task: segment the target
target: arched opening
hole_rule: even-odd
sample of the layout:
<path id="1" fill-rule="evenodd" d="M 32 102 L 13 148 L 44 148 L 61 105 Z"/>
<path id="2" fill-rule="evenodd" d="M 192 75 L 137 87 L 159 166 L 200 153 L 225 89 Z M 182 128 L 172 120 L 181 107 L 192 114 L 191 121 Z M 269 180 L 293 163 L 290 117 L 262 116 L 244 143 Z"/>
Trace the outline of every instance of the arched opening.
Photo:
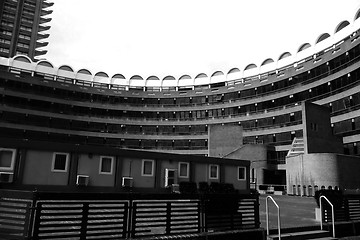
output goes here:
<path id="1" fill-rule="evenodd" d="M 244 71 L 247 70 L 253 69 L 257 67 L 255 64 L 250 64 L 246 66 L 244 70 Z"/>
<path id="2" fill-rule="evenodd" d="M 274 62 L 274 60 L 270 58 L 269 58 L 265 60 L 264 60 L 262 64 L 260 65 L 263 66 Z"/>
<path id="3" fill-rule="evenodd" d="M 327 33 L 323 33 L 323 34 L 319 36 L 316 42 L 316 44 L 330 37 L 331 36 Z"/>
<path id="4" fill-rule="evenodd" d="M 354 21 L 358 19 L 360 16 L 360 8 L 355 15 L 354 20 Z"/>
<path id="5" fill-rule="evenodd" d="M 286 53 L 281 54 L 278 60 L 281 60 L 287 57 L 290 57 L 292 55 L 288 52 L 284 52 Z"/>
<path id="6" fill-rule="evenodd" d="M 308 185 L 308 196 L 313 196 L 313 190 L 311 185 Z"/>
<path id="7" fill-rule="evenodd" d="M 301 196 L 301 185 L 297 185 L 297 195 L 300 196 Z"/>
<path id="8" fill-rule="evenodd" d="M 351 23 L 347 22 L 349 21 L 342 21 L 342 23 L 341 21 L 335 29 L 335 33 L 339 32 L 340 31 Z"/>
<path id="9" fill-rule="evenodd" d="M 299 47 L 298 52 L 300 52 L 312 46 L 308 43 L 305 43 L 303 44 Z"/>

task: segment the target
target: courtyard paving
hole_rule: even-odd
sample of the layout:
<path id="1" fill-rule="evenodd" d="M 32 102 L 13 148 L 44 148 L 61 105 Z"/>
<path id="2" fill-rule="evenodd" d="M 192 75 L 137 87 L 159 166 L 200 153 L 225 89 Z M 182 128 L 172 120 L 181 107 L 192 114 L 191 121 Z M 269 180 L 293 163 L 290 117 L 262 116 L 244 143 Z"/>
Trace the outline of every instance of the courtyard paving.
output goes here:
<path id="1" fill-rule="evenodd" d="M 320 222 L 315 220 L 315 209 L 317 205 L 313 197 L 286 196 L 281 196 L 271 195 L 280 207 L 281 223 L 281 228 L 288 228 L 308 226 L 320 226 Z M 261 227 L 266 228 L 266 209 L 265 204 L 267 195 L 263 194 L 259 196 L 260 206 L 260 215 Z M 277 209 L 269 199 L 269 223 L 270 229 L 277 228 Z"/>

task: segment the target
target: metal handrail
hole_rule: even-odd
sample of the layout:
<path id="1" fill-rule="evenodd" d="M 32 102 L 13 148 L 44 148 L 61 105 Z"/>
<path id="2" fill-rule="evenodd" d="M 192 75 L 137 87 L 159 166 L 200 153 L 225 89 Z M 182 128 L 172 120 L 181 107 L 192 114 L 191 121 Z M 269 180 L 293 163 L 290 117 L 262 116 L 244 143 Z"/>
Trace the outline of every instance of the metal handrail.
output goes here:
<path id="1" fill-rule="evenodd" d="M 320 200 L 324 199 L 328 202 L 331 207 L 332 211 L 332 221 L 333 235 L 334 239 L 335 237 L 335 226 L 334 211 L 334 207 L 332 203 L 330 202 L 328 198 L 326 198 L 323 194 L 322 197 L 321 195 L 319 199 L 320 207 L 320 216 L 321 230 L 323 230 L 323 216 L 322 201 Z"/>
<path id="2" fill-rule="evenodd" d="M 274 204 L 277 208 L 278 222 L 278 236 L 279 240 L 281 240 L 281 229 L 280 231 L 281 227 L 280 214 L 280 208 L 278 204 L 276 202 L 271 196 L 267 196 L 266 199 L 266 223 L 267 231 L 267 235 L 269 235 L 269 216 L 268 203 L 268 199 L 271 199 Z"/>

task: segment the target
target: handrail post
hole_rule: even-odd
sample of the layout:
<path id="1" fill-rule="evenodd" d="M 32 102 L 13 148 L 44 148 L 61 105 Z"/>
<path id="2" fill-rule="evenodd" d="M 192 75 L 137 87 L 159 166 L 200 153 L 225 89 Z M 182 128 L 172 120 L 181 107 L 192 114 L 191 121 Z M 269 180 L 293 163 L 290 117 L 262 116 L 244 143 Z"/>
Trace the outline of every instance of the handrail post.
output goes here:
<path id="1" fill-rule="evenodd" d="M 334 208 L 333 204 L 330 202 L 328 198 L 326 198 L 323 194 L 322 197 L 321 195 L 319 199 L 320 207 L 320 216 L 321 230 L 323 230 L 323 216 L 322 201 L 320 200 L 324 199 L 328 202 L 331 207 L 332 211 L 332 222 L 333 236 L 335 239 L 335 223 Z"/>
<path id="2" fill-rule="evenodd" d="M 269 214 L 268 203 L 268 199 L 272 200 L 272 201 L 277 208 L 277 212 L 278 228 L 278 234 L 279 240 L 281 240 L 281 229 L 280 212 L 280 208 L 278 204 L 276 202 L 271 196 L 267 196 L 266 199 L 266 221 L 267 233 L 267 237 L 269 234 Z"/>

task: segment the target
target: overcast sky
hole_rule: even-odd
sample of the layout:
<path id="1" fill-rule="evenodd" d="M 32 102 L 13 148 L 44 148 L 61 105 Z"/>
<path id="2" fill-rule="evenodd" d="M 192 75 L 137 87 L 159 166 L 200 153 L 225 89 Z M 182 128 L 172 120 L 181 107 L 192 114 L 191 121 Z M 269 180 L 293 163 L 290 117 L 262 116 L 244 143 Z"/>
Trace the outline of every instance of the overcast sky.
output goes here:
<path id="1" fill-rule="evenodd" d="M 216 0 L 60 0 L 54 2 L 50 32 L 49 44 L 46 48 L 48 52 L 45 58 L 57 66 L 65 64 L 72 66 L 76 70 L 87 68 L 93 73 L 104 71 L 111 75 L 121 72 L 127 79 L 136 74 L 146 78 L 152 74 L 161 78 L 167 75 L 172 75 L 177 78 L 185 74 L 195 77 L 199 72 L 209 75 L 218 70 L 226 73 L 233 67 L 243 70 L 246 65 L 253 63 L 259 65 L 267 58 L 277 59 L 284 52 L 295 53 L 301 44 L 308 42 L 312 45 L 320 34 L 327 32 L 332 35 L 338 23 L 347 19 L 351 24 L 355 14 L 360 6 L 360 0 Z"/>

